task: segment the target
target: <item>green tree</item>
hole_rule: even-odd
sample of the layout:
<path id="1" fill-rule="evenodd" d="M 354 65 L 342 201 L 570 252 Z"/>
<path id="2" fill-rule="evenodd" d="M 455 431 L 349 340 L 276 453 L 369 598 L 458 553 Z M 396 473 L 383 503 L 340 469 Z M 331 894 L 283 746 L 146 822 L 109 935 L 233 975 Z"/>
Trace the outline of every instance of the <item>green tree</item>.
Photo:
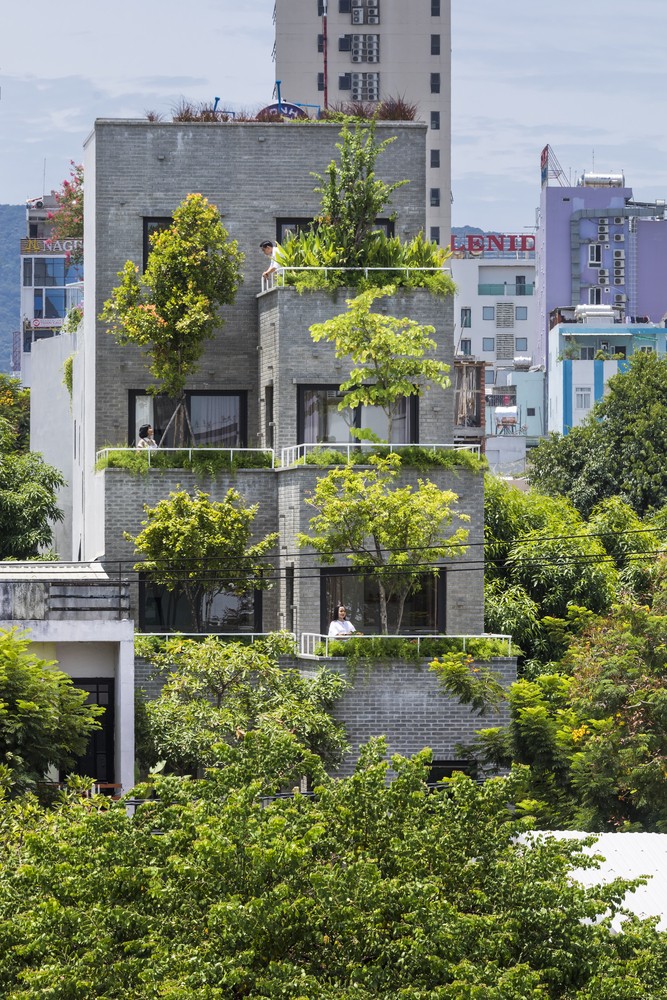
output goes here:
<path id="1" fill-rule="evenodd" d="M 491 632 L 511 632 L 528 657 L 544 660 L 560 657 L 564 651 L 562 636 L 554 643 L 553 619 L 567 621 L 570 608 L 580 607 L 598 613 L 609 609 L 616 595 L 619 582 L 618 571 L 604 544 L 607 534 L 588 524 L 565 498 L 542 495 L 533 489 L 526 494 L 496 477 L 487 476 L 485 486 L 486 628 Z M 576 616 L 569 621 L 574 627 L 578 620 Z"/>
<path id="2" fill-rule="evenodd" d="M 253 590 L 266 588 L 269 584 L 262 576 L 270 566 L 263 559 L 275 544 L 277 533 L 268 534 L 262 540 L 250 544 L 253 523 L 259 505 L 246 506 L 238 492 L 230 488 L 222 501 L 213 501 L 208 494 L 198 490 L 192 495 L 184 491 L 172 492 L 153 507 L 145 506 L 146 520 L 142 522 L 144 528 L 136 537 L 126 533 L 125 537 L 135 545 L 135 551 L 145 558 L 134 569 L 146 574 L 149 579 L 171 591 L 183 593 L 189 605 L 196 630 L 201 631 L 210 617 L 212 602 L 217 595 L 224 593 L 241 595 Z"/>
<path id="3" fill-rule="evenodd" d="M 606 886 L 583 887 L 571 874 L 578 867 L 589 867 L 578 842 L 526 836 L 527 823 L 514 819 L 506 804 L 517 794 L 511 780 L 495 780 L 480 787 L 460 775 L 439 792 L 427 788 L 428 755 L 392 761 L 397 778 L 388 784 L 383 745 L 366 748 L 354 776 L 337 782 L 323 778 L 315 796 L 262 801 L 259 782 L 220 794 L 214 773 L 204 782 L 160 777 L 142 790 L 151 797 L 130 817 L 123 805 L 69 796 L 56 810 L 36 811 L 30 802 L 1 804 L 0 879 L 0 992 L 8 1000 L 37 996 L 150 1000 L 240 1000 L 245 997 L 296 1000 L 578 1000 L 663 1000 L 667 995 L 667 938 L 651 922 L 628 917 L 620 935 L 610 925 L 632 883 L 618 879 Z"/>
<path id="4" fill-rule="evenodd" d="M 13 794 L 24 791 L 43 779 L 51 765 L 64 773 L 73 766 L 76 758 L 85 752 L 90 733 L 100 726 L 96 719 L 104 710 L 99 706 L 86 704 L 87 692 L 75 688 L 70 677 L 55 668 L 55 663 L 43 660 L 29 652 L 28 635 L 0 629 L 0 764 L 4 766 Z"/>
<path id="5" fill-rule="evenodd" d="M 667 649 L 663 640 L 667 630 L 667 617 L 629 603 L 616 606 L 608 616 L 592 617 L 578 635 L 570 636 L 568 651 L 552 672 L 517 681 L 509 690 L 510 725 L 481 730 L 471 750 L 483 763 L 503 767 L 522 765 L 523 793 L 519 801 L 520 809 L 537 817 L 542 826 L 590 830 L 643 829 L 667 832 Z M 465 702 L 472 699 L 451 686 L 443 676 L 443 683 Z"/>
<path id="6" fill-rule="evenodd" d="M 544 492 L 567 496 L 582 514 L 588 515 L 597 502 L 617 495 L 640 516 L 667 503 L 667 467 L 664 462 L 665 442 L 667 438 L 667 358 L 653 353 L 636 352 L 632 357 L 627 371 L 613 376 L 608 383 L 608 392 L 594 407 L 586 423 L 563 437 L 553 435 L 531 452 L 530 471 L 532 484 Z"/>
<path id="7" fill-rule="evenodd" d="M 30 390 L 22 386 L 19 379 L 0 372 L 0 451 L 26 452 L 29 447 L 30 423 Z"/>
<path id="8" fill-rule="evenodd" d="M 318 758 L 314 776 L 322 775 L 322 765 L 333 767 L 339 763 L 346 744 L 344 730 L 332 718 L 328 710 L 344 691 L 346 684 L 340 676 L 324 669 L 308 679 L 295 669 L 282 669 L 277 658 L 280 652 L 293 652 L 293 637 L 277 634 L 269 639 L 248 645 L 240 642 L 224 642 L 210 635 L 203 642 L 174 638 L 155 649 L 150 640 L 137 643 L 137 651 L 162 672 L 167 671 L 167 679 L 159 698 L 145 703 L 146 725 L 142 750 L 143 764 L 151 766 L 162 760 L 170 771 L 193 774 L 222 763 L 237 768 L 253 749 L 258 731 L 276 746 L 285 746 L 285 739 L 306 750 L 296 777 L 309 773 L 313 754 Z M 293 756 L 290 752 L 288 759 L 290 769 L 283 779 L 295 778 L 291 772 Z M 248 732 L 254 735 L 246 746 Z"/>
<path id="9" fill-rule="evenodd" d="M 321 185 L 314 190 L 321 194 L 321 213 L 317 221 L 326 228 L 331 242 L 341 252 L 338 263 L 350 267 L 363 266 L 365 252 L 376 228 L 376 218 L 383 213 L 394 190 L 409 182 L 405 180 L 388 183 L 375 175 L 377 157 L 396 139 L 395 135 L 378 142 L 374 120 L 367 123 L 356 122 L 352 127 L 345 121 L 340 134 L 341 142 L 336 144 L 340 154 L 338 162 L 332 159 L 324 175 L 313 174 Z"/>
<path id="10" fill-rule="evenodd" d="M 387 417 L 388 441 L 392 441 L 392 424 L 400 401 L 414 395 L 421 397 L 430 384 L 446 388 L 452 384 L 447 375 L 450 366 L 425 354 L 435 351 L 434 327 L 421 325 L 407 317 L 399 318 L 371 310 L 375 301 L 394 294 L 395 286 L 368 289 L 355 298 L 346 300 L 348 311 L 309 328 L 314 342 L 325 340 L 334 344 L 336 359 L 351 359 L 353 366 L 348 378 L 340 387 L 344 395 L 338 409 L 372 406 L 378 406 Z M 360 437 L 377 437 L 367 430 L 358 432 Z"/>
<path id="11" fill-rule="evenodd" d="M 48 215 L 50 221 L 52 238 L 56 240 L 75 239 L 83 240 L 84 210 L 84 170 L 83 165 L 70 160 L 70 180 L 65 179 L 56 195 L 57 209 Z M 83 250 L 75 250 L 70 255 L 70 259 L 74 262 L 80 262 L 83 258 Z"/>
<path id="12" fill-rule="evenodd" d="M 399 486 L 400 458 L 394 453 L 385 458 L 371 457 L 372 468 L 356 471 L 349 466 L 335 469 L 319 480 L 313 494 L 305 502 L 318 512 L 310 521 L 311 534 L 299 534 L 299 545 L 313 547 L 323 563 L 333 564 L 338 554 L 344 554 L 358 572 L 372 576 L 377 582 L 379 591 L 381 632 L 388 634 L 388 603 L 393 598 L 397 601 L 396 634 L 400 632 L 404 604 L 408 595 L 419 589 L 424 574 L 438 572 L 437 562 L 464 554 L 468 530 L 462 527 L 449 531 L 453 521 L 468 522 L 469 516 L 452 510 L 459 497 L 451 490 L 442 490 L 430 481 L 419 479 L 416 490 L 411 484 Z"/>
<path id="13" fill-rule="evenodd" d="M 55 468 L 45 463 L 39 454 L 31 452 L 24 454 L 3 452 L 0 444 L 0 559 L 29 559 L 37 556 L 40 549 L 48 546 L 52 540 L 52 522 L 63 520 L 63 513 L 58 506 L 56 490 L 65 484 L 64 478 Z M 0 426 L 0 443 L 2 430 Z"/>
<path id="14" fill-rule="evenodd" d="M 183 401 L 187 377 L 195 371 L 206 342 L 223 323 L 217 312 L 219 307 L 233 302 L 241 280 L 240 267 L 244 258 L 235 240 L 230 240 L 217 209 L 200 194 L 190 194 L 175 210 L 172 225 L 151 235 L 151 251 L 143 277 L 133 261 L 127 261 L 119 276 L 121 280 L 105 304 L 101 317 L 120 344 L 133 344 L 143 349 L 149 359 L 151 375 L 160 382 L 160 386 L 153 385 L 150 390 L 162 392 L 178 401 L 177 412 L 189 423 Z"/>

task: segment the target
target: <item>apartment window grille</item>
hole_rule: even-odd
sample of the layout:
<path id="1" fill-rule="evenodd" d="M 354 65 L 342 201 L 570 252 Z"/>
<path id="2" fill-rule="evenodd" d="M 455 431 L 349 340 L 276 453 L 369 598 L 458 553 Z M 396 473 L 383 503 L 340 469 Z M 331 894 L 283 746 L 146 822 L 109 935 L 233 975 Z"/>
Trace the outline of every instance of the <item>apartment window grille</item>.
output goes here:
<path id="1" fill-rule="evenodd" d="M 440 34 L 431 34 L 431 55 L 439 56 L 441 53 Z"/>
<path id="2" fill-rule="evenodd" d="M 431 226 L 430 229 L 430 241 L 433 243 L 440 244 L 440 226 Z"/>
<path id="3" fill-rule="evenodd" d="M 501 329 L 514 327 L 514 303 L 496 303 L 496 327 Z"/>
<path id="4" fill-rule="evenodd" d="M 434 72 L 430 74 L 430 92 L 434 94 L 439 94 L 441 86 L 441 76 L 439 72 Z"/>
<path id="5" fill-rule="evenodd" d="M 430 188 L 430 203 L 431 207 L 440 207 L 440 188 Z"/>
<path id="6" fill-rule="evenodd" d="M 440 111 L 432 111 L 430 114 L 430 126 L 432 130 L 440 130 Z"/>
<path id="7" fill-rule="evenodd" d="M 432 168 L 440 168 L 440 149 L 430 149 L 430 164 Z"/>
<path id="8" fill-rule="evenodd" d="M 472 311 L 471 307 L 462 307 L 460 315 L 461 328 L 466 329 L 471 328 L 472 324 Z"/>

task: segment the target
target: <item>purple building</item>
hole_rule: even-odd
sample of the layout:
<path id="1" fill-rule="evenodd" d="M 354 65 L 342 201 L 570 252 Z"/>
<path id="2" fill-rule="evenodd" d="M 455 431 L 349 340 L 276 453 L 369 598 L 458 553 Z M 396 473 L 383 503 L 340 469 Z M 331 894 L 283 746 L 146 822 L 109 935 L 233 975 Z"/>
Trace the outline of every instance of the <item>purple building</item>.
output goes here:
<path id="1" fill-rule="evenodd" d="M 616 323 L 660 323 L 667 312 L 667 223 L 665 201 L 635 202 L 623 174 L 584 173 L 574 187 L 570 186 L 549 146 L 542 151 L 542 186 L 536 250 L 537 273 L 536 282 L 539 328 L 536 361 L 546 364 L 548 356 L 548 331 L 563 319 L 559 312 L 581 304 L 611 307 Z"/>

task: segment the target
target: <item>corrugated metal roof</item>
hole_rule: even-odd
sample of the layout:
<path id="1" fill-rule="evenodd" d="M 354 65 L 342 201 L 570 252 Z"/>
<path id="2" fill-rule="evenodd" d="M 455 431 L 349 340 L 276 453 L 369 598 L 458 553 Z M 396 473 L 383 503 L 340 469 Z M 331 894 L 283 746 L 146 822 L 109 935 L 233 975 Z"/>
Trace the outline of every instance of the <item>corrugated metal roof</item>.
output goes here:
<path id="1" fill-rule="evenodd" d="M 0 563 L 0 582 L 25 581 L 33 582 L 48 581 L 77 582 L 93 581 L 98 582 L 109 580 L 109 577 L 103 565 L 96 562 L 66 562 L 32 561 L 28 562 L 8 561 Z"/>
<path id="2" fill-rule="evenodd" d="M 640 917 L 660 916 L 659 929 L 667 931 L 667 834 L 649 833 L 607 833 L 596 834 L 597 842 L 591 847 L 585 848 L 586 854 L 599 854 L 605 858 L 598 869 L 579 869 L 573 873 L 575 878 L 586 886 L 604 884 L 616 878 L 632 879 L 644 875 L 651 876 L 647 884 L 639 887 L 625 897 L 624 906 Z M 554 831 L 553 836 L 561 838 L 568 837 L 587 837 L 591 834 L 566 831 Z M 622 919 L 616 919 L 613 924 L 617 929 L 622 925 Z"/>

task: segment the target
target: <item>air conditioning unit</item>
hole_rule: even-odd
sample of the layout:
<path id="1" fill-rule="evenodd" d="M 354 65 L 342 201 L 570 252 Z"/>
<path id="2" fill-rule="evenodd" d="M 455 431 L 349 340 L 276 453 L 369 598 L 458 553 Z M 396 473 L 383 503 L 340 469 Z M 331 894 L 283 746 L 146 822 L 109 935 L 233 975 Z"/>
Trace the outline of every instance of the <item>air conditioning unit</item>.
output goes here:
<path id="1" fill-rule="evenodd" d="M 622 293 L 616 293 L 614 296 L 614 303 L 619 304 L 626 302 L 627 298 L 626 294 Z"/>
<path id="2" fill-rule="evenodd" d="M 601 268 L 600 267 L 599 274 L 602 277 L 609 277 L 609 269 L 605 269 Z"/>
<path id="3" fill-rule="evenodd" d="M 367 18 L 367 23 L 369 24 L 376 25 L 380 23 L 380 21 L 379 16 L 373 16 L 369 15 Z"/>
<path id="4" fill-rule="evenodd" d="M 624 277 L 625 274 L 625 270 L 623 266 L 618 266 L 614 268 L 614 276 L 617 277 Z"/>
<path id="5" fill-rule="evenodd" d="M 363 60 L 362 54 L 356 53 L 352 55 L 352 62 L 357 63 L 361 63 Z"/>
<path id="6" fill-rule="evenodd" d="M 370 3 L 367 6 L 367 11 L 369 15 L 378 16 L 379 14 L 379 9 L 377 5 L 378 4 Z"/>
<path id="7" fill-rule="evenodd" d="M 624 277 L 615 277 L 614 280 L 614 284 L 617 285 L 624 285 L 625 281 Z"/>
<path id="8" fill-rule="evenodd" d="M 364 24 L 364 10 L 361 8 L 354 8 L 352 11 L 352 24 Z"/>
<path id="9" fill-rule="evenodd" d="M 623 217 L 614 217 L 614 224 L 619 225 L 623 224 L 624 220 Z"/>
<path id="10" fill-rule="evenodd" d="M 350 5 L 354 8 L 358 8 L 364 6 L 364 0 L 352 0 L 352 4 Z"/>
<path id="11" fill-rule="evenodd" d="M 598 282 L 599 286 L 608 285 L 609 283 L 609 278 L 607 277 L 599 277 Z"/>
<path id="12" fill-rule="evenodd" d="M 613 252 L 614 259 L 624 259 L 625 257 L 625 251 L 621 249 L 614 249 Z"/>
<path id="13" fill-rule="evenodd" d="M 361 73 L 351 73 L 351 81 L 353 85 L 361 86 L 362 75 Z"/>
<path id="14" fill-rule="evenodd" d="M 608 224 L 604 223 L 602 224 L 598 224 L 598 232 L 601 236 L 608 233 Z"/>
<path id="15" fill-rule="evenodd" d="M 624 234 L 614 234 L 614 241 L 617 242 L 624 242 L 625 237 Z"/>
<path id="16" fill-rule="evenodd" d="M 379 61 L 379 54 L 370 52 L 367 57 L 367 61 L 370 63 L 378 63 Z"/>
<path id="17" fill-rule="evenodd" d="M 352 45 L 364 45 L 365 34 L 352 34 Z"/>

